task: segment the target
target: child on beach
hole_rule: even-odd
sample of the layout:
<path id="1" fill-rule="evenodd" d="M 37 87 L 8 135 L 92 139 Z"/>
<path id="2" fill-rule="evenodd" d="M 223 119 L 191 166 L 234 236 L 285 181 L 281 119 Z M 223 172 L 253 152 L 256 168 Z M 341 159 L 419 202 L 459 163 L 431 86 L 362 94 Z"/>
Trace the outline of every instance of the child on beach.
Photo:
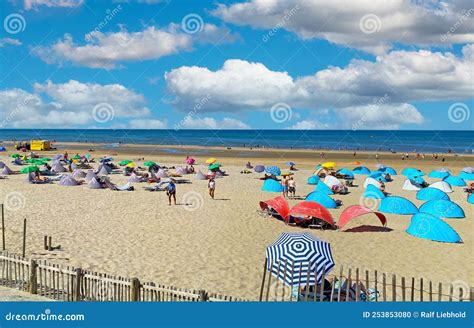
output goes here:
<path id="1" fill-rule="evenodd" d="M 209 194 L 212 199 L 214 199 L 215 187 L 216 185 L 215 180 L 212 176 L 212 179 L 211 177 L 208 183 L 208 186 Z"/>
<path id="2" fill-rule="evenodd" d="M 166 193 L 168 197 L 169 202 L 169 206 L 171 206 L 171 198 L 173 198 L 174 204 L 175 206 L 176 204 L 176 186 L 173 179 L 170 179 L 170 181 L 166 188 Z"/>

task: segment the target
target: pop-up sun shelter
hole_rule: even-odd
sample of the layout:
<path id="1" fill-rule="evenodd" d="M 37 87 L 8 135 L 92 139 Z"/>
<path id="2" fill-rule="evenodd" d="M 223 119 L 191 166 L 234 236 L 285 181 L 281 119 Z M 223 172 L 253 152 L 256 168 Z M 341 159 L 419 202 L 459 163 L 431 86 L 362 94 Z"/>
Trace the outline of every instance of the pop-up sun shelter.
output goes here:
<path id="1" fill-rule="evenodd" d="M 417 193 L 416 198 L 419 200 L 426 201 L 442 199 L 445 200 L 450 200 L 448 195 L 444 192 L 438 189 L 430 187 L 429 187 L 421 189 Z"/>
<path id="2" fill-rule="evenodd" d="M 329 175 L 327 176 L 326 176 L 323 182 L 330 188 L 334 187 L 335 186 L 342 186 L 342 184 L 336 177 Z"/>
<path id="3" fill-rule="evenodd" d="M 449 176 L 451 174 L 447 171 L 434 170 L 430 172 L 428 176 L 432 178 L 444 179 L 445 178 Z"/>
<path id="4" fill-rule="evenodd" d="M 260 203 L 260 207 L 263 211 L 267 211 L 272 214 L 279 219 L 284 220 L 286 223 L 288 220 L 289 207 L 287 202 L 286 199 L 281 196 L 265 201 L 261 201 Z"/>
<path id="5" fill-rule="evenodd" d="M 363 175 L 367 175 L 371 173 L 370 169 L 367 169 L 369 168 L 362 166 L 360 166 L 355 168 L 351 171 L 355 174 Z"/>
<path id="6" fill-rule="evenodd" d="M 429 187 L 433 188 L 438 189 L 446 193 L 450 193 L 453 192 L 451 185 L 445 181 L 438 181 L 436 182 L 431 184 Z"/>
<path id="7" fill-rule="evenodd" d="M 307 179 L 307 183 L 310 185 L 317 185 L 320 180 L 320 179 L 317 175 L 313 175 L 311 176 Z"/>
<path id="8" fill-rule="evenodd" d="M 386 197 L 382 191 L 374 185 L 370 184 L 369 184 L 366 189 L 363 195 L 364 199 L 365 198 L 382 199 Z"/>
<path id="9" fill-rule="evenodd" d="M 380 202 L 379 209 L 380 212 L 404 215 L 414 214 L 418 213 L 418 208 L 409 200 L 402 197 L 396 196 L 390 196 L 385 198 Z"/>
<path id="10" fill-rule="evenodd" d="M 390 167 L 384 167 L 380 168 L 376 171 L 383 173 L 384 175 L 386 174 L 390 174 L 392 176 L 397 175 L 397 174 L 396 170 Z"/>
<path id="11" fill-rule="evenodd" d="M 327 194 L 315 191 L 307 195 L 306 200 L 307 201 L 313 201 L 320 204 L 326 208 L 337 208 L 337 203 L 330 197 Z"/>
<path id="12" fill-rule="evenodd" d="M 284 188 L 284 186 L 282 185 L 277 181 L 273 179 L 266 179 L 262 187 L 262 191 L 269 192 L 283 192 Z"/>
<path id="13" fill-rule="evenodd" d="M 456 186 L 461 187 L 466 186 L 466 182 L 461 178 L 456 176 L 450 175 L 442 180 L 448 183 L 452 186 Z"/>
<path id="14" fill-rule="evenodd" d="M 318 183 L 315 189 L 315 191 L 327 194 L 328 195 L 332 195 L 335 193 L 330 189 L 332 188 L 328 187 L 325 183 Z"/>
<path id="15" fill-rule="evenodd" d="M 353 219 L 366 214 L 371 214 L 371 213 L 375 214 L 382 224 L 384 226 L 386 226 L 387 220 L 384 214 L 371 210 L 371 209 L 364 206 L 358 205 L 354 205 L 346 208 L 341 214 L 338 221 L 338 225 L 339 229 L 342 229 L 347 223 Z"/>
<path id="16" fill-rule="evenodd" d="M 456 243 L 461 243 L 462 240 L 456 231 L 448 224 L 442 220 L 430 214 L 424 213 L 418 213 L 413 216 L 410 224 L 406 231 L 407 233 L 416 237 L 430 240 L 439 242 Z"/>
<path id="17" fill-rule="evenodd" d="M 428 213 L 435 216 L 442 218 L 464 218 L 465 214 L 462 208 L 457 204 L 451 201 L 447 200 L 433 200 L 425 203 L 420 207 L 419 211 L 424 213 Z"/>
<path id="18" fill-rule="evenodd" d="M 474 173 L 468 173 L 463 171 L 459 174 L 459 178 L 461 178 L 465 180 L 474 180 Z"/>
<path id="19" fill-rule="evenodd" d="M 309 220 L 315 218 L 316 218 L 324 221 L 334 227 L 334 222 L 331 215 L 329 211 L 321 205 L 315 202 L 309 201 L 304 201 L 297 204 L 289 210 L 289 215 L 294 217 L 296 222 L 301 221 Z"/>

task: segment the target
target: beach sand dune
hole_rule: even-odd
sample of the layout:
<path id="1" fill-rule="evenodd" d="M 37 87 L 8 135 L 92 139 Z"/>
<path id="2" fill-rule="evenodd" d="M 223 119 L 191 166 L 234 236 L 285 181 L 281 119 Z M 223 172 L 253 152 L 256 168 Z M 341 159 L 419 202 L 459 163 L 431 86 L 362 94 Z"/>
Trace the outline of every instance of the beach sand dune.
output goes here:
<path id="1" fill-rule="evenodd" d="M 178 206 L 169 206 L 164 192 L 147 192 L 143 188 L 148 183 L 134 183 L 135 191 L 116 192 L 108 190 L 90 190 L 87 186 L 65 187 L 57 185 L 32 185 L 25 183 L 25 175 L 13 175 L 0 181 L 0 199 L 9 205 L 6 209 L 6 244 L 9 251 L 20 253 L 22 224 L 24 218 L 28 218 L 27 255 L 61 264 L 78 266 L 87 269 L 130 277 L 138 277 L 142 280 L 192 289 L 201 289 L 254 300 L 258 297 L 266 248 L 284 231 L 299 232 L 307 231 L 300 228 L 287 226 L 278 220 L 261 217 L 257 212 L 259 201 L 272 198 L 278 195 L 261 191 L 262 182 L 256 173 L 246 175 L 239 173 L 246 161 L 239 157 L 221 157 L 229 176 L 217 180 L 216 200 L 211 200 L 207 194 L 207 182 L 188 177 L 193 183 L 177 185 Z M 381 230 L 376 218 L 369 215 L 360 218 L 348 225 L 349 232 L 310 230 L 313 234 L 331 243 L 337 265 L 424 278 L 434 281 L 451 282 L 459 279 L 473 286 L 473 206 L 466 201 L 466 195 L 459 187 L 449 196 L 466 210 L 466 218 L 446 220 L 463 238 L 464 244 L 443 244 L 415 238 L 405 232 L 411 217 L 387 214 L 389 230 Z M 402 162 L 393 158 L 379 158 L 387 165 L 400 169 L 407 166 L 416 166 L 428 171 L 432 168 L 446 166 L 458 169 L 469 164 L 466 158 L 450 158 L 448 163 L 421 161 Z M 255 165 L 259 160 L 264 164 L 275 163 L 281 165 L 287 160 L 297 158 L 301 168 L 309 168 L 322 160 L 317 156 L 308 157 L 297 153 L 287 152 L 278 156 L 252 160 Z M 360 187 L 350 189 L 351 194 L 334 197 L 344 202 L 342 209 L 330 210 L 336 220 L 345 206 L 361 203 L 363 176 L 357 176 L 355 183 Z M 418 206 L 422 203 L 415 199 L 416 192 L 402 191 L 403 177 L 398 175 L 386 188 L 390 193 L 407 197 Z M 297 194 L 303 196 L 315 189 L 305 182 L 313 170 L 303 169 L 296 172 Z M 168 154 L 151 154 L 145 151 L 140 157 L 168 164 L 182 163 L 183 156 Z M 61 244 L 61 251 L 45 252 L 42 248 L 44 235 L 53 236 L 53 244 Z M 346 163 L 352 160 L 350 153 L 338 158 L 336 154 L 328 154 L 328 159 L 341 161 L 340 166 L 354 167 Z M 140 151 L 117 150 L 116 159 L 135 158 Z M 111 175 L 112 182 L 123 185 L 128 178 L 121 175 Z M 364 163 L 373 170 L 376 160 L 368 154 Z M 376 202 L 364 202 L 364 204 L 376 207 Z M 197 165 L 196 169 L 206 170 L 205 165 Z M 197 159 L 202 163 L 206 158 L 202 156 Z M 290 200 L 290 207 L 299 201 Z M 19 203 L 11 203 L 14 196 Z M 1 159 L 8 162 L 5 155 Z"/>

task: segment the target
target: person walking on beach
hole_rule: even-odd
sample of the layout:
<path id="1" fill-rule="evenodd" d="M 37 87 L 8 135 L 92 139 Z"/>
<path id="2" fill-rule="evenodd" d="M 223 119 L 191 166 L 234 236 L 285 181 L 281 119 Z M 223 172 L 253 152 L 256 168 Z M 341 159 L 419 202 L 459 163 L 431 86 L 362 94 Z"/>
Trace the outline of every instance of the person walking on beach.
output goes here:
<path id="1" fill-rule="evenodd" d="M 176 186 L 173 179 L 170 179 L 170 181 L 167 186 L 166 189 L 166 193 L 168 197 L 169 202 L 169 206 L 171 206 L 171 200 L 173 197 L 174 205 L 176 205 Z"/>
<path id="2" fill-rule="evenodd" d="M 211 177 L 208 183 L 208 188 L 210 197 L 213 199 L 214 199 L 214 196 L 216 184 L 215 179 L 212 177 Z"/>

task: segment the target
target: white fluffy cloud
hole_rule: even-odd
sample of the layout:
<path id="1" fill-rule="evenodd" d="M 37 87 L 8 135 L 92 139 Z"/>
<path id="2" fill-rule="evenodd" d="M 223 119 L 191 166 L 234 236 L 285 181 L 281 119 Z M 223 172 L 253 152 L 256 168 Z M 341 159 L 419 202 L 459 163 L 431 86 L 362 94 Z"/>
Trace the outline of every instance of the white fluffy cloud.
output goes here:
<path id="1" fill-rule="evenodd" d="M 38 7 L 42 6 L 49 7 L 74 7 L 81 6 L 84 2 L 84 0 L 24 0 L 24 7 L 26 10 L 35 9 Z"/>
<path id="2" fill-rule="evenodd" d="M 459 58 L 450 53 L 441 53 L 425 51 L 393 51 L 385 55 L 377 57 L 375 61 L 353 60 L 346 68 L 332 67 L 319 71 L 312 75 L 293 78 L 286 72 L 276 72 L 270 70 L 260 63 L 253 63 L 241 60 L 227 60 L 221 69 L 213 72 L 204 67 L 180 67 L 165 74 L 168 89 L 175 97 L 175 106 L 179 109 L 188 110 L 197 99 L 206 95 L 211 99 L 201 110 L 210 112 L 215 111 L 267 110 L 277 103 L 285 103 L 294 108 L 318 109 L 323 108 L 342 108 L 356 106 L 408 103 L 414 101 L 433 101 L 470 98 L 474 92 L 474 86 L 472 82 L 472 73 L 474 69 L 474 45 L 468 45 L 463 48 L 463 57 Z"/>
<path id="3" fill-rule="evenodd" d="M 0 48 L 1 48 L 7 45 L 19 46 L 23 44 L 22 43 L 20 40 L 6 37 L 0 39 Z"/>
<path id="4" fill-rule="evenodd" d="M 246 2 L 219 6 L 212 13 L 227 22 L 271 31 L 275 34 L 280 28 L 296 33 L 301 39 L 324 39 L 336 44 L 362 49 L 372 53 L 380 54 L 391 48 L 393 44 L 398 43 L 414 45 L 453 44 L 474 42 L 474 10 L 471 2 L 465 0 L 445 1 L 421 1 L 403 0 L 385 1 L 307 0 L 284 1 L 276 0 L 253 0 Z"/>
<path id="5" fill-rule="evenodd" d="M 296 130 L 310 130 L 323 129 L 327 129 L 329 126 L 320 122 L 316 120 L 310 119 L 306 119 L 308 120 L 303 120 L 296 123 L 287 129 Z"/>
<path id="6" fill-rule="evenodd" d="M 80 82 L 72 80 L 62 84 L 56 84 L 50 81 L 43 84 L 35 84 L 33 93 L 20 89 L 12 89 L 0 90 L 0 115 L 3 119 L 0 123 L 1 127 L 20 127 L 24 128 L 39 127 L 72 127 L 88 125 L 99 125 L 117 118 L 124 117 L 128 118 L 148 116 L 150 112 L 145 105 L 145 100 L 143 96 L 118 84 L 104 85 Z"/>
<path id="7" fill-rule="evenodd" d="M 235 119 L 229 118 L 224 118 L 221 120 L 215 120 L 217 119 L 207 117 L 203 118 L 196 118 L 188 117 L 182 123 L 181 127 L 185 129 L 249 129 L 251 127 L 241 121 Z"/>
<path id="8" fill-rule="evenodd" d="M 415 107 L 409 104 L 391 105 L 374 105 L 348 107 L 339 109 L 338 108 L 337 113 L 340 119 L 342 128 L 358 130 L 360 129 L 389 130 L 399 129 L 401 125 L 408 124 L 421 124 L 426 121 L 423 116 L 419 113 Z"/>
<path id="9" fill-rule="evenodd" d="M 210 24 L 203 24 L 201 31 L 194 34 L 182 32 L 177 24 L 170 24 L 167 28 L 159 29 L 152 26 L 138 32 L 129 32 L 125 30 L 105 33 L 101 31 L 93 31 L 85 35 L 85 45 L 75 44 L 72 36 L 65 34 L 63 39 L 50 46 L 36 47 L 33 52 L 48 64 L 70 62 L 77 65 L 95 68 L 115 68 L 120 61 L 138 61 L 155 59 L 185 51 L 190 51 L 195 43 L 203 43 L 230 42 L 236 39 L 238 35 L 230 33 L 228 29 Z"/>

